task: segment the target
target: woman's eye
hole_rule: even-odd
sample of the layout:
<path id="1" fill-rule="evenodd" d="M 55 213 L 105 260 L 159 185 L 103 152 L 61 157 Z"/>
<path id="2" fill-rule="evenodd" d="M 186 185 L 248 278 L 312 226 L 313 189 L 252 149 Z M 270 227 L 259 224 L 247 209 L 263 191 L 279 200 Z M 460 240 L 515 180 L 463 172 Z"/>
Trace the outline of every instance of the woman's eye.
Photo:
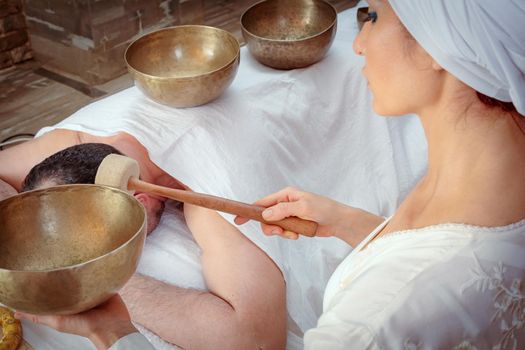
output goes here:
<path id="1" fill-rule="evenodd" d="M 373 23 L 376 22 L 377 18 L 377 12 L 373 11 L 369 11 L 371 12 L 368 12 L 366 19 L 365 17 L 365 22 L 370 21 Z"/>

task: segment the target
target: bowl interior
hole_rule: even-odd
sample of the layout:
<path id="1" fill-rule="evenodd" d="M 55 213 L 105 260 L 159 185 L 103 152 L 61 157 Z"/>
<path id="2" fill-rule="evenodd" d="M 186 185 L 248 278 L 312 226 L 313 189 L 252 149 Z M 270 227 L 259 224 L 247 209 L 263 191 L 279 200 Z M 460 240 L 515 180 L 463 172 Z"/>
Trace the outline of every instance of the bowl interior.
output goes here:
<path id="1" fill-rule="evenodd" d="M 332 6 L 321 0 L 269 0 L 256 4 L 245 12 L 241 19 L 242 26 L 250 33 L 261 38 L 276 40 L 286 40 L 288 41 L 299 40 L 311 37 L 323 32 L 332 26 L 337 16 L 336 12 Z"/>
<path id="2" fill-rule="evenodd" d="M 78 264 L 97 258 L 114 250 L 132 238 L 145 225 L 145 211 L 136 199 L 126 193 L 106 187 L 93 185 L 67 185 L 24 193 L 0 202 L 0 268 L 8 270 L 29 271 L 42 271 L 56 269 Z"/>
<path id="3" fill-rule="evenodd" d="M 196 76 L 209 73 L 219 69 L 227 65 L 235 59 L 239 52 L 239 45 L 236 39 L 226 31 L 206 26 L 181 26 L 163 29 L 144 36 L 138 39 L 130 45 L 126 52 L 126 61 L 130 67 L 141 73 L 157 77 L 175 78 Z"/>

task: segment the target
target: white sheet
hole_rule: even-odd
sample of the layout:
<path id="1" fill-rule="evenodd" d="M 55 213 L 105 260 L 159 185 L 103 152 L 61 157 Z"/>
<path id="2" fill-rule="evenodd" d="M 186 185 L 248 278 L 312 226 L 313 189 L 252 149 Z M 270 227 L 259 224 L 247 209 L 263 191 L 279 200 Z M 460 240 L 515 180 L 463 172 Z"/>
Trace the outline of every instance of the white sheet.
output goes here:
<path id="1" fill-rule="evenodd" d="M 149 150 L 151 159 L 163 169 L 197 191 L 248 202 L 290 185 L 316 192 L 384 216 L 389 216 L 425 169 L 426 145 L 419 122 L 415 117 L 397 118 L 378 117 L 371 110 L 371 97 L 361 74 L 363 59 L 352 53 L 352 42 L 357 32 L 354 8 L 340 14 L 336 39 L 326 59 L 308 68 L 289 71 L 274 70 L 258 64 L 242 47 L 241 65 L 235 81 L 221 98 L 207 105 L 189 109 L 174 109 L 151 102 L 135 87 L 131 88 L 87 106 L 54 127 L 41 130 L 40 134 L 55 128 L 67 128 L 102 136 L 124 131 L 133 135 Z M 242 232 L 266 252 L 281 268 L 286 279 L 289 317 L 288 349 L 302 349 L 301 337 L 304 331 L 314 326 L 321 312 L 323 292 L 328 279 L 338 264 L 351 249 L 336 239 L 302 238 L 296 242 L 263 236 L 257 223 L 249 223 L 241 227 Z M 173 207 L 164 215 L 160 226 L 148 239 L 138 271 L 178 285 L 204 288 L 199 265 L 199 250 Z M 37 349 L 46 349 L 49 343 L 53 349 L 68 349 L 70 336 L 57 335 L 25 323 L 26 337 Z M 148 332 L 158 349 L 167 349 L 171 347 Z M 63 348 L 53 343 L 57 338 L 64 342 Z M 227 220 L 232 221 L 233 217 L 225 214 Z"/>

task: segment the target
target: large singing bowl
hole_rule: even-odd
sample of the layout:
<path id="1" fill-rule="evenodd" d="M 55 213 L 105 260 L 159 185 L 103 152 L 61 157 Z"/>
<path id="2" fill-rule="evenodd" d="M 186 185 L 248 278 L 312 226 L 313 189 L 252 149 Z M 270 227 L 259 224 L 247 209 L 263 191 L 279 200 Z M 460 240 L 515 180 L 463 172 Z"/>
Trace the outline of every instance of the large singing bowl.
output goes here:
<path id="1" fill-rule="evenodd" d="M 94 185 L 68 185 L 23 193 L 0 202 L 0 303 L 17 310 L 35 314 L 73 314 L 87 310 L 105 301 L 117 292 L 135 272 L 143 247 L 146 234 L 146 218 L 144 208 L 133 196 L 113 188 Z"/>
<path id="2" fill-rule="evenodd" d="M 258 61 L 268 66 L 279 69 L 290 69 L 306 67 L 322 59 L 330 48 L 336 33 L 337 13 L 333 6 L 322 0 L 267 0 L 258 3 L 249 8 L 241 17 L 241 25 L 243 36 L 250 52 Z"/>
<path id="3" fill-rule="evenodd" d="M 133 42 L 126 50 L 125 57 L 128 69 L 138 87 L 150 98 L 159 103 L 174 107 L 191 107 L 205 104 L 219 97 L 232 82 L 237 72 L 240 58 L 240 47 L 236 38 L 228 32 L 217 28 L 197 25 L 185 25 L 163 29 L 146 35 Z"/>

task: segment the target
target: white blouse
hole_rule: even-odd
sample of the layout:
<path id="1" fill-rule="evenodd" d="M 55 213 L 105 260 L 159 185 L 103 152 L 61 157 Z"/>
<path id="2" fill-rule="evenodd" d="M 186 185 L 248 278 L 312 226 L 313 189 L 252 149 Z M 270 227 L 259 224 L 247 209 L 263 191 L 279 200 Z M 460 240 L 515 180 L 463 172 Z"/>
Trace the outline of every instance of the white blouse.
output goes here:
<path id="1" fill-rule="evenodd" d="M 492 228 L 458 224 L 445 224 L 388 234 L 370 242 L 384 226 L 385 222 L 373 231 L 339 266 L 332 276 L 325 291 L 323 313 L 318 322 L 317 327 L 306 332 L 304 341 L 306 349 L 497 349 L 525 349 L 525 288 L 522 284 L 525 277 L 525 220 L 506 226 Z M 368 248 L 361 249 L 369 242 Z"/>

